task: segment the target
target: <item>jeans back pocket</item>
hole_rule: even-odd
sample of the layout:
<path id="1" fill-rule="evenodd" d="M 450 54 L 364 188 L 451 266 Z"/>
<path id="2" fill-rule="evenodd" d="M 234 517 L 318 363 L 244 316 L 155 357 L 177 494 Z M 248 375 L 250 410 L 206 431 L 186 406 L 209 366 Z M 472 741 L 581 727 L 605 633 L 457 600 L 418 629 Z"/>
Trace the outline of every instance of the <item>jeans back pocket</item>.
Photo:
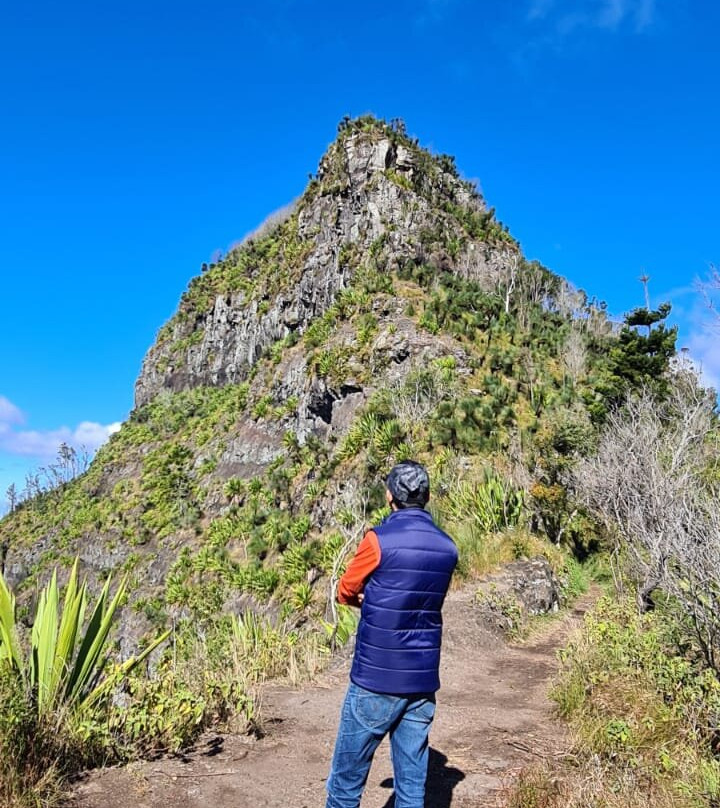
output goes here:
<path id="1" fill-rule="evenodd" d="M 402 709 L 402 700 L 397 697 L 384 694 L 377 694 L 367 691 L 355 693 L 354 703 L 356 719 L 365 727 L 372 730 L 384 730 L 388 729 Z"/>

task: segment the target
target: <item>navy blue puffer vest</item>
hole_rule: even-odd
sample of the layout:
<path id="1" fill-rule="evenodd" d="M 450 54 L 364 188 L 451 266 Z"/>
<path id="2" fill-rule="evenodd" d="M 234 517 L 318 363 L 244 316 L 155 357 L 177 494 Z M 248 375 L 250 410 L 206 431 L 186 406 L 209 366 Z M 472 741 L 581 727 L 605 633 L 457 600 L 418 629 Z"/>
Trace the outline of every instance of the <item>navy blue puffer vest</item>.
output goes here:
<path id="1" fill-rule="evenodd" d="M 398 694 L 435 692 L 440 686 L 439 669 L 442 629 L 441 609 L 458 557 L 453 540 L 435 525 L 430 514 L 418 507 L 394 511 L 375 531 L 381 550 L 381 562 L 370 576 L 365 586 L 355 651 L 350 677 L 355 684 L 374 692 Z"/>

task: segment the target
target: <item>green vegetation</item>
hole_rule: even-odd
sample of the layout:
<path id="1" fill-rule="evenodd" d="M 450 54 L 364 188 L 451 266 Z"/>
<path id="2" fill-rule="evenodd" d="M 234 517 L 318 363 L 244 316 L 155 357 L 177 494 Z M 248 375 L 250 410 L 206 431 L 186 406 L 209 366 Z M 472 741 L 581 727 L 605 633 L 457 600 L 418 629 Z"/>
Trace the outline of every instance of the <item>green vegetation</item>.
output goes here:
<path id="1" fill-rule="evenodd" d="M 293 215 L 266 234 L 250 238 L 219 261 L 206 267 L 205 271 L 192 280 L 182 298 L 175 322 L 182 324 L 190 317 L 208 311 L 216 297 L 242 293 L 246 299 L 261 302 L 275 296 L 279 291 L 298 279 L 304 259 L 312 247 L 312 242 L 299 237 L 297 213 Z M 173 324 L 165 327 L 163 335 L 169 334 Z"/>
<path id="2" fill-rule="evenodd" d="M 105 756 L 102 744 L 89 727 L 111 708 L 111 699 L 116 690 L 156 647 L 170 635 L 168 631 L 148 645 L 139 656 L 130 658 L 108 670 L 108 642 L 110 629 L 125 592 L 125 582 L 121 583 L 113 599 L 109 599 L 110 580 L 106 582 L 85 624 L 88 601 L 86 582 L 78 583 L 77 560 L 70 573 L 61 607 L 56 571 L 40 595 L 26 652 L 16 614 L 15 599 L 0 574 L 0 726 L 3 730 L 0 742 L 0 793 L 5 805 L 40 804 L 57 797 L 62 777 L 80 766 L 100 762 Z"/>
<path id="3" fill-rule="evenodd" d="M 690 808 L 716 805 L 720 796 L 720 762 L 717 757 L 720 710 L 720 681 L 702 665 L 694 648 L 688 647 L 677 633 L 678 619 L 670 602 L 651 614 L 639 615 L 633 601 L 604 598 L 588 616 L 581 636 L 563 651 L 561 675 L 552 694 L 560 715 L 570 721 L 575 737 L 571 758 L 526 771 L 508 799 L 508 805 L 580 808 L 589 805 Z"/>
<path id="4" fill-rule="evenodd" d="M 367 527 L 386 515 L 381 474 L 399 460 L 415 456 L 431 469 L 433 514 L 460 546 L 460 577 L 472 577 L 510 560 L 545 555 L 572 598 L 587 587 L 587 560 L 616 547 L 618 530 L 581 491 L 576 473 L 604 447 L 604 436 L 624 404 L 643 388 L 659 402 L 672 398 L 668 372 L 675 348 L 675 331 L 663 325 L 670 308 L 633 311 L 621 329 L 613 329 L 603 308 L 537 262 L 523 260 L 518 246 L 447 155 L 431 156 L 407 135 L 402 124 L 366 118 L 344 122 L 309 188 L 294 211 L 247 240 L 192 280 L 175 317 L 162 329 L 148 360 L 168 387 L 135 411 L 87 467 L 65 451 L 50 473 L 27 482 L 25 496 L 12 495 L 12 513 L 0 523 L 0 550 L 23 558 L 16 592 L 0 589 L 0 786 L 7 805 L 51 804 L 58 782 L 77 766 L 182 748 L 213 723 L 244 730 L 257 726 L 256 690 L 269 675 L 298 680 L 318 669 L 330 649 L 348 640 L 355 626 L 353 611 L 334 607 L 331 594 L 352 548 Z M 607 632 L 617 664 L 605 669 L 584 645 L 570 650 L 559 697 L 569 717 L 601 728 L 581 737 L 589 756 L 646 774 L 655 765 L 641 715 L 619 709 L 605 713 L 598 695 L 624 679 L 629 634 L 616 635 L 622 625 L 688 663 L 681 682 L 662 670 L 660 658 L 635 657 L 636 668 L 651 662 L 661 702 L 686 685 L 680 712 L 712 691 L 689 632 L 661 636 L 652 616 L 629 623 L 609 611 Z M 385 183 L 402 216 L 422 222 L 402 233 L 401 217 L 382 220 L 382 233 L 334 240 L 313 223 L 339 212 L 333 194 L 348 192 L 347 155 L 351 137 L 406 150 L 413 168 L 378 171 L 367 183 Z M 189 387 L 187 360 L 209 349 L 205 330 L 213 312 L 225 307 L 262 326 L 262 341 L 231 370 L 242 383 Z M 144 644 L 134 670 L 104 664 L 104 686 L 88 671 L 105 660 L 111 616 L 117 607 L 139 633 L 154 637 L 172 627 L 172 655 Z M 292 304 L 309 257 L 319 247 L 335 261 L 341 277 L 310 320 L 297 319 Z M 706 736 L 695 746 L 696 758 L 673 746 L 670 751 L 693 770 L 683 781 L 695 799 L 715 776 Z M 75 676 L 69 625 L 76 636 L 98 636 L 85 677 Z M 31 636 L 24 636 L 17 613 L 28 619 L 33 596 L 53 567 L 59 570 L 44 594 Z M 681 573 L 674 594 L 661 587 L 668 609 L 700 581 Z M 89 587 L 78 585 L 73 559 L 92 547 Z M 489 603 L 522 632 L 513 603 L 492 596 Z M 597 678 L 597 690 L 580 693 L 575 669 Z M 99 608 L 84 627 L 87 591 L 99 592 Z M 68 580 L 61 626 L 53 629 L 59 610 L 59 581 Z M 125 575 L 115 598 L 109 599 L 109 576 Z M 108 696 L 123 677 L 123 710 Z M 706 461 L 702 479 L 717 478 L 717 463 Z M 659 702 L 646 713 L 660 726 Z M 87 708 L 68 709 L 68 695 Z M 685 629 L 695 613 L 685 609 Z"/>
<path id="5" fill-rule="evenodd" d="M 642 308 L 635 309 L 627 315 L 616 344 L 612 345 L 609 351 L 607 364 L 604 374 L 597 380 L 595 394 L 601 393 L 602 399 L 590 405 L 590 411 L 598 421 L 604 420 L 609 406 L 617 406 L 623 400 L 628 388 L 636 390 L 646 386 L 661 397 L 667 390 L 665 371 L 676 350 L 677 327 L 668 328 L 664 322 L 670 313 L 671 305 L 666 303 L 653 310 Z M 641 333 L 638 328 L 647 328 L 647 333 Z M 586 397 L 590 400 L 589 390 Z"/>
<path id="6" fill-rule="evenodd" d="M 241 617 L 216 619 L 202 634 L 187 620 L 174 628 L 172 648 L 160 656 L 150 673 L 143 664 L 172 633 L 167 630 L 143 648 L 142 652 L 119 663 L 111 663 L 110 630 L 126 593 L 124 581 L 110 600 L 108 579 L 94 607 L 88 611 L 87 584 L 78 582 L 77 561 L 72 569 L 61 603 L 56 571 L 41 594 L 29 637 L 17 619 L 14 597 L 0 575 L 0 796 L 7 807 L 60 805 L 65 779 L 82 768 L 186 747 L 210 724 L 224 723 L 243 732 L 259 723 L 254 703 L 254 688 L 267 677 L 287 676 L 296 683 L 317 670 L 328 648 L 323 630 L 308 633 L 248 612 Z M 121 687 L 124 693 L 121 703 L 114 699 Z"/>
<path id="7" fill-rule="evenodd" d="M 108 602 L 110 579 L 106 581 L 89 619 L 84 637 L 81 632 L 88 603 L 86 582 L 78 585 L 77 559 L 65 590 L 64 602 L 61 613 L 56 570 L 47 586 L 41 593 L 33 623 L 29 656 L 27 665 L 18 639 L 18 628 L 15 618 L 15 601 L 4 580 L 0 575 L 0 635 L 2 639 L 0 657 L 23 681 L 24 685 L 32 694 L 39 716 L 43 717 L 67 704 L 81 712 L 103 698 L 121 678 L 131 671 L 170 634 L 165 634 L 146 648 L 142 655 L 126 659 L 115 675 L 97 683 L 98 676 L 105 663 L 105 651 L 112 622 L 125 593 L 126 581 L 121 583 L 113 599 Z"/>
<path id="8" fill-rule="evenodd" d="M 569 478 L 578 499 L 602 526 L 613 543 L 613 596 L 603 599 L 588 617 L 582 635 L 564 650 L 561 676 L 553 694 L 561 716 L 569 720 L 575 733 L 572 766 L 560 762 L 527 772 L 509 799 L 509 805 L 693 807 L 718 805 L 720 798 L 720 636 L 718 629 L 718 575 L 720 510 L 717 486 L 719 433 L 715 396 L 700 387 L 697 379 L 687 366 L 679 365 L 674 371 L 625 401 L 623 408 L 610 412 L 594 454 L 575 465 Z"/>

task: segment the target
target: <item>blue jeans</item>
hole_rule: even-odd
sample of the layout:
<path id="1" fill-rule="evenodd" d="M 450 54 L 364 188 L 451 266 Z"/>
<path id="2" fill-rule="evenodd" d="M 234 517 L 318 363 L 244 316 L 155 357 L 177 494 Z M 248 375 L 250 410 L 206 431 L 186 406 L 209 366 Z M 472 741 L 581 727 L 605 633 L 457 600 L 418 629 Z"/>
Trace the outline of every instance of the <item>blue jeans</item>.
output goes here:
<path id="1" fill-rule="evenodd" d="M 435 710 L 435 697 L 433 693 L 402 696 L 375 693 L 350 683 L 343 706 L 330 775 L 327 782 L 328 797 L 325 808 L 358 808 L 375 751 L 386 734 L 390 733 L 391 753 L 394 776 L 395 808 L 423 808 L 428 764 L 428 737 Z"/>

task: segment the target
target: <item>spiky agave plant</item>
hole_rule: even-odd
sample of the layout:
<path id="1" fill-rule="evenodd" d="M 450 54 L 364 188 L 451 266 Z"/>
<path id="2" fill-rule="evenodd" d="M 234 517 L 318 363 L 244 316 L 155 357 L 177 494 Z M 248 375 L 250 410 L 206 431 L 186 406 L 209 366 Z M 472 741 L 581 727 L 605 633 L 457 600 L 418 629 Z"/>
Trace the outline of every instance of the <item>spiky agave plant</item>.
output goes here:
<path id="1" fill-rule="evenodd" d="M 9 665 L 19 670 L 23 667 L 22 653 L 18 641 L 15 620 L 15 598 L 7 586 L 4 578 L 0 573 L 0 665 Z"/>
<path id="2" fill-rule="evenodd" d="M 29 655 L 26 661 L 18 637 L 15 610 L 15 598 L 0 574 L 0 665 L 8 665 L 21 676 L 34 695 L 39 715 L 47 715 L 61 706 L 89 709 L 107 695 L 171 633 L 166 631 L 139 654 L 128 659 L 103 676 L 108 658 L 108 641 L 113 621 L 126 590 L 126 579 L 122 580 L 114 596 L 110 599 L 110 578 L 105 583 L 85 626 L 85 617 L 89 602 L 86 580 L 79 584 L 77 558 L 71 572 L 62 605 L 55 570 L 49 583 L 41 593 L 32 629 Z"/>

